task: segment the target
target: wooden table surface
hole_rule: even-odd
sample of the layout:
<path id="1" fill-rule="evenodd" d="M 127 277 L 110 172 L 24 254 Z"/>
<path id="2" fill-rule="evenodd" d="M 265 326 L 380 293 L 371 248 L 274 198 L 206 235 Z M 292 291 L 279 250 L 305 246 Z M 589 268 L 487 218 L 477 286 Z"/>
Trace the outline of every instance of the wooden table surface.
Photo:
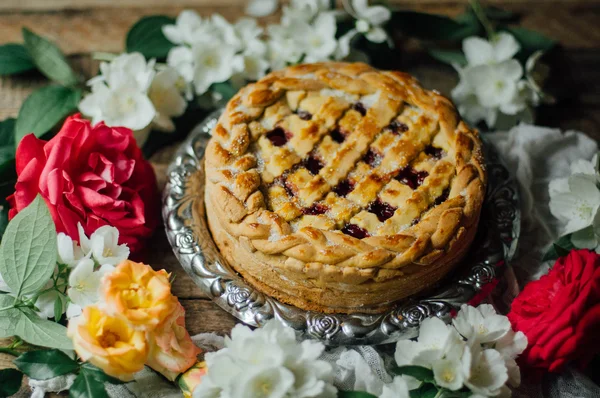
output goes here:
<path id="1" fill-rule="evenodd" d="M 77 68 L 90 77 L 97 72 L 97 63 L 91 59 L 90 52 L 116 52 L 123 52 L 125 33 L 143 15 L 164 14 L 175 16 L 183 9 L 190 8 L 205 16 L 217 12 L 233 21 L 243 14 L 244 0 L 3 0 L 0 3 L 0 43 L 21 42 L 21 28 L 25 26 L 55 41 L 69 56 Z M 521 13 L 523 27 L 536 30 L 558 41 L 562 46 L 547 59 L 553 70 L 549 86 L 560 101 L 556 105 L 539 110 L 538 124 L 566 129 L 578 129 L 600 139 L 600 0 L 489 0 L 485 3 Z M 182 270 L 173 254 L 163 231 L 159 230 L 148 247 L 150 264 L 157 269 L 163 268 L 177 275 L 172 289 L 187 310 L 187 325 L 191 334 L 206 332 L 228 333 L 237 320 L 211 302 Z M 456 83 L 456 74 L 452 69 L 431 60 L 414 40 L 403 40 L 399 51 L 404 51 L 403 56 L 397 68 L 414 74 L 429 88 L 435 88 L 447 94 Z M 17 115 L 20 105 L 30 92 L 45 83 L 45 79 L 28 77 L 0 78 L 0 120 Z M 453 15 L 463 12 L 467 1 L 441 0 L 395 0 L 389 2 L 402 8 Z M 172 152 L 168 149 L 153 159 L 162 185 L 164 181 L 164 171 Z M 0 367 L 10 366 L 11 357 L 0 355 Z"/>

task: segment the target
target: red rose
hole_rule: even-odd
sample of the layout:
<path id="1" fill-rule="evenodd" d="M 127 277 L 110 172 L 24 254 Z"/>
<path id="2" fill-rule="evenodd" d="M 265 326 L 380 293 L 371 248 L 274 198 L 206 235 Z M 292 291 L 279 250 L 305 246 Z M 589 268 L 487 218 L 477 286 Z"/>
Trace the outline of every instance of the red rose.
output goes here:
<path id="1" fill-rule="evenodd" d="M 59 133 L 49 141 L 40 140 L 31 134 L 24 137 L 19 144 L 16 154 L 16 168 L 18 176 L 14 194 L 7 198 L 12 208 L 9 214 L 10 218 L 31 203 L 38 193 L 42 196 L 49 208 L 58 232 L 63 232 L 78 241 L 77 223 L 81 223 L 88 236 L 102 225 L 110 225 L 118 229 L 120 243 L 126 243 L 133 254 L 141 248 L 144 240 L 152 234 L 158 222 L 158 195 L 155 175 L 152 167 L 144 158 L 130 130 L 126 128 L 110 128 L 102 123 L 93 126 L 77 114 L 68 118 Z"/>
<path id="2" fill-rule="evenodd" d="M 549 273 L 536 281 L 529 283 L 513 302 L 511 311 L 508 315 L 514 329 L 522 331 L 528 337 L 529 345 L 521 357 L 522 364 L 541 370 L 556 372 L 560 371 L 566 363 L 577 359 L 581 364 L 587 363 L 595 355 L 600 352 L 600 342 L 597 337 L 600 332 L 600 255 L 587 250 L 572 250 L 567 256 L 559 259 Z"/>

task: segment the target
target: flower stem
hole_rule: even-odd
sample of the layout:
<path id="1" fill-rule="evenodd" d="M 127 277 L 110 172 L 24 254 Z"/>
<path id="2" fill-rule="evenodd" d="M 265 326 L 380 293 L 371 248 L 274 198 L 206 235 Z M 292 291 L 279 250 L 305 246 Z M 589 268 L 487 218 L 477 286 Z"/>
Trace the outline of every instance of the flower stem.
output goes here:
<path id="1" fill-rule="evenodd" d="M 8 354 L 13 356 L 17 357 L 21 355 L 20 353 L 10 348 L 6 347 L 0 347 L 0 353 Z"/>
<path id="2" fill-rule="evenodd" d="M 440 388 L 437 392 L 435 396 L 433 397 L 436 398 L 440 398 L 444 392 L 445 390 L 442 388 Z"/>
<path id="3" fill-rule="evenodd" d="M 495 37 L 496 34 L 493 27 L 484 10 L 479 0 L 469 0 L 469 2 L 473 11 L 483 26 L 486 31 L 489 40 L 492 41 Z"/>
<path id="4" fill-rule="evenodd" d="M 92 52 L 92 57 L 94 60 L 105 61 L 109 62 L 115 59 L 117 56 L 116 54 L 104 52 L 94 52 L 93 54 Z"/>

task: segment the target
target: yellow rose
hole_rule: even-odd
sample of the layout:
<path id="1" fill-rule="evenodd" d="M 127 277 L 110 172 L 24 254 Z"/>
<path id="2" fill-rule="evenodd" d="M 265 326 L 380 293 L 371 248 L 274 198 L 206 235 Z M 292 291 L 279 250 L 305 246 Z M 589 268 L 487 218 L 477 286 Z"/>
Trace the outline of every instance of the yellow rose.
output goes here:
<path id="1" fill-rule="evenodd" d="M 141 263 L 125 260 L 117 266 L 115 270 L 105 277 L 102 289 L 108 312 L 115 316 L 122 316 L 136 328 L 148 331 L 152 331 L 177 309 L 178 301 L 171 293 L 171 287 L 169 281 L 169 275 L 165 270 L 155 271 L 149 266 Z"/>
<path id="2" fill-rule="evenodd" d="M 185 311 L 179 303 L 176 312 L 160 327 L 150 334 L 150 350 L 147 365 L 159 372 L 170 380 L 174 380 L 179 374 L 184 372 L 196 363 L 197 355 L 203 351 L 195 345 L 185 327 Z"/>
<path id="3" fill-rule="evenodd" d="M 185 398 L 191 398 L 194 390 L 201 382 L 202 378 L 206 375 L 208 370 L 204 361 L 196 363 L 179 378 L 178 383 L 181 390 Z"/>
<path id="4" fill-rule="evenodd" d="M 133 374 L 143 369 L 148 353 L 145 333 L 131 328 L 126 321 L 121 318 L 113 317 L 108 315 L 95 306 L 88 306 L 83 309 L 82 315 L 69 322 L 67 335 L 73 340 L 75 350 L 83 361 L 88 361 L 100 368 L 107 374 L 125 381 L 133 380 Z"/>

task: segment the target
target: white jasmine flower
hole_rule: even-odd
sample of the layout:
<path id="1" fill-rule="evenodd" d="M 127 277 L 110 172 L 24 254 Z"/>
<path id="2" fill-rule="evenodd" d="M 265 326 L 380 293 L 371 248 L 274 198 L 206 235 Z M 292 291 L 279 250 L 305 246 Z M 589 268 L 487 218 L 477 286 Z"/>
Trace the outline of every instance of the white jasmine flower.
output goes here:
<path id="1" fill-rule="evenodd" d="M 193 54 L 191 48 L 184 46 L 179 46 L 170 50 L 167 56 L 167 65 L 175 69 L 184 80 L 189 83 L 193 82 L 194 69 L 194 65 L 193 63 L 194 59 Z"/>
<path id="2" fill-rule="evenodd" d="M 90 238 L 90 248 L 94 258 L 100 265 L 116 265 L 128 258 L 130 251 L 126 244 L 118 245 L 119 232 L 116 228 L 109 226 L 102 226 L 93 233 Z"/>
<path id="3" fill-rule="evenodd" d="M 270 63 L 271 69 L 275 70 L 280 69 L 290 64 L 297 63 L 301 58 L 303 49 L 302 46 L 297 43 L 298 36 L 296 34 L 296 25 L 289 26 L 279 25 L 271 25 L 267 27 L 269 39 L 267 43 L 268 49 L 267 59 Z"/>
<path id="4" fill-rule="evenodd" d="M 383 386 L 382 392 L 379 396 L 379 398 L 409 398 L 410 394 L 409 395 L 409 390 L 405 380 L 401 377 L 397 376 L 393 380 L 393 382 L 389 384 Z"/>
<path id="5" fill-rule="evenodd" d="M 463 51 L 468 62 L 469 66 L 473 66 L 498 63 L 512 59 L 517 52 L 519 51 L 520 47 L 514 36 L 505 32 L 501 32 L 495 35 L 493 39 L 489 41 L 479 37 L 472 37 L 466 38 L 463 42 Z"/>
<path id="6" fill-rule="evenodd" d="M 175 130 L 175 126 L 172 120 L 172 117 L 182 116 L 187 106 L 187 102 L 181 94 L 180 86 L 178 84 L 180 77 L 174 68 L 168 67 L 157 73 L 153 80 L 149 90 L 148 95 L 156 110 L 156 114 L 153 121 L 157 127 L 164 131 L 171 132 Z"/>
<path id="7" fill-rule="evenodd" d="M 212 14 L 209 24 L 211 33 L 197 42 L 192 44 L 192 46 L 201 41 L 208 43 L 214 43 L 216 42 L 233 48 L 237 51 L 241 49 L 242 41 L 238 36 L 236 30 L 233 25 L 228 22 L 225 18 L 218 14 Z"/>
<path id="8" fill-rule="evenodd" d="M 458 390 L 463 387 L 464 377 L 461 366 L 461 362 L 460 358 L 449 358 L 447 359 L 441 359 L 434 362 L 432 368 L 435 380 L 438 386 L 454 391 Z"/>
<path id="9" fill-rule="evenodd" d="M 88 83 L 91 87 L 91 93 L 85 96 L 79 105 L 79 110 L 87 116 L 91 117 L 94 124 L 103 121 L 110 126 L 123 126 L 134 130 L 141 130 L 147 127 L 153 120 L 156 112 L 154 107 L 147 95 L 147 91 L 155 74 L 154 67 L 154 59 L 147 63 L 141 53 L 133 53 L 129 54 L 122 54 L 109 63 L 103 62 L 100 67 L 101 74 L 92 79 Z"/>
<path id="10" fill-rule="evenodd" d="M 254 17 L 262 17 L 267 16 L 273 13 L 277 10 L 279 0 L 250 0 L 245 9 L 246 14 L 250 15 Z"/>
<path id="11" fill-rule="evenodd" d="M 311 22 L 315 16 L 322 12 L 330 9 L 330 0 L 291 0 L 290 5 L 283 8 L 283 16 L 282 20 L 285 24 L 291 19 L 297 18 L 306 22 Z"/>
<path id="12" fill-rule="evenodd" d="M 36 300 L 35 305 L 38 310 L 36 312 L 40 318 L 44 319 L 55 318 L 55 313 L 54 308 L 57 300 L 61 300 L 61 314 L 65 312 L 67 302 L 64 296 L 57 291 L 58 290 L 53 289 L 46 292 L 40 295 Z M 44 287 L 43 290 L 53 287 L 53 281 L 49 281 Z"/>
<path id="13" fill-rule="evenodd" d="M 67 293 L 72 303 L 82 308 L 89 305 L 97 303 L 99 299 L 99 290 L 102 277 L 114 270 L 113 266 L 108 264 L 102 265 L 98 271 L 95 271 L 95 264 L 90 258 L 83 258 L 71 272 L 69 276 L 69 286 Z M 78 312 L 74 306 L 70 310 L 68 315 Z"/>
<path id="14" fill-rule="evenodd" d="M 432 364 L 445 357 L 460 357 L 465 344 L 454 328 L 444 323 L 441 319 L 433 317 L 425 319 L 421 324 L 417 341 L 407 340 L 402 340 L 398 342 L 396 346 L 395 357 L 396 362 L 399 366 L 408 365 L 414 365 L 423 366 L 431 368 Z"/>
<path id="15" fill-rule="evenodd" d="M 568 178 L 557 179 L 552 181 L 549 186 L 550 200 L 549 205 L 551 213 L 560 220 L 566 223 L 563 233 L 564 235 L 587 228 L 597 220 L 598 209 L 600 208 L 600 191 L 597 186 L 596 177 L 586 174 L 579 173 L 572 175 Z"/>
<path id="16" fill-rule="evenodd" d="M 349 13 L 357 19 L 354 32 L 363 34 L 370 42 L 381 43 L 390 39 L 383 27 L 391 17 L 391 11 L 386 7 L 377 5 L 375 6 L 369 6 L 368 0 L 352 0 L 351 8 L 345 0 L 344 4 Z"/>
<path id="17" fill-rule="evenodd" d="M 197 41 L 210 32 L 208 21 L 204 20 L 194 11 L 188 10 L 184 10 L 177 17 L 175 25 L 166 25 L 162 27 L 162 32 L 168 40 L 175 44 L 186 44 L 190 45 Z"/>
<path id="18" fill-rule="evenodd" d="M 315 62 L 327 60 L 335 51 L 337 47 L 337 42 L 335 37 L 336 29 L 335 17 L 330 13 L 322 13 L 317 17 L 312 25 L 305 24 L 304 28 L 305 32 L 301 33 L 299 37 L 303 38 L 304 50 L 306 55 L 305 62 Z"/>
<path id="19" fill-rule="evenodd" d="M 199 95 L 205 93 L 213 83 L 223 82 L 229 79 L 233 74 L 243 70 L 243 57 L 236 55 L 236 51 L 232 47 L 224 46 L 219 43 L 203 44 L 197 44 L 192 47 L 193 58 L 195 63 L 193 81 L 196 93 Z"/>
<path id="20" fill-rule="evenodd" d="M 83 257 L 83 253 L 77 242 L 73 241 L 69 236 L 61 232 L 57 234 L 58 261 L 60 264 L 64 264 L 70 267 L 75 266 L 79 260 Z"/>
<path id="21" fill-rule="evenodd" d="M 453 320 L 453 324 L 459 333 L 471 342 L 481 343 L 482 344 L 495 342 L 507 334 L 511 330 L 511 326 L 507 317 L 496 313 L 494 307 L 488 304 L 483 304 L 476 308 L 465 304 L 463 304 L 457 315 Z"/>
<path id="22" fill-rule="evenodd" d="M 498 64 L 490 64 L 478 65 L 471 68 L 465 75 L 468 84 L 473 87 L 476 95 L 481 105 L 487 108 L 498 108 L 503 112 L 506 105 L 511 103 L 518 91 L 517 83 L 521 78 L 523 74 L 523 68 L 517 60 L 511 59 Z"/>
<path id="23" fill-rule="evenodd" d="M 155 115 L 155 109 L 150 100 L 144 92 L 140 92 L 135 86 L 124 85 L 117 88 L 112 89 L 101 82 L 96 82 L 91 87 L 91 93 L 85 96 L 79 105 L 79 109 L 83 114 L 92 118 L 92 123 L 95 124 L 103 121 L 110 126 L 123 126 L 135 130 L 141 130 L 152 122 Z"/>
<path id="24" fill-rule="evenodd" d="M 463 358 L 463 371 L 466 376 L 464 383 L 472 392 L 486 396 L 496 396 L 500 394 L 508 379 L 508 375 L 505 360 L 499 352 L 493 349 L 481 349 L 479 345 L 475 343 L 470 350 L 466 348 Z"/>
<path id="25" fill-rule="evenodd" d="M 278 320 L 271 320 L 262 328 L 252 331 L 243 325 L 236 325 L 232 331 L 231 338 L 225 338 L 225 349 L 205 355 L 209 371 L 194 394 L 194 398 L 220 396 L 251 397 L 288 397 L 292 398 L 317 397 L 336 397 L 336 390 L 333 386 L 333 371 L 330 364 L 317 359 L 325 348 L 320 342 L 311 341 L 297 342 L 294 331 L 290 328 L 283 326 Z"/>
<path id="26" fill-rule="evenodd" d="M 233 26 L 236 37 L 241 43 L 244 49 L 245 50 L 250 48 L 252 52 L 258 52 L 266 51 L 266 47 L 264 43 L 260 38 L 264 31 L 263 27 L 260 27 L 255 19 L 249 18 L 240 18 Z"/>

